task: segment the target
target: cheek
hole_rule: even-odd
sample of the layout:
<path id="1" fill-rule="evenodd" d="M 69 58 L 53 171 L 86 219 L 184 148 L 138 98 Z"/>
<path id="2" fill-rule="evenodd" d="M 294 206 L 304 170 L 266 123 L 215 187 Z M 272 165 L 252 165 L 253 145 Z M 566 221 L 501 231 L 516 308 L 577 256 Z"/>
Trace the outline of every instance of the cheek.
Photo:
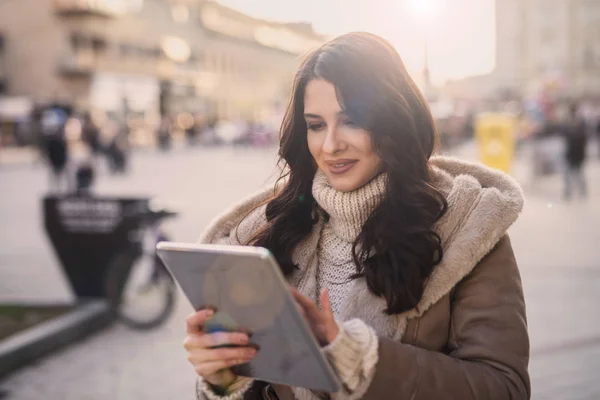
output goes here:
<path id="1" fill-rule="evenodd" d="M 307 142 L 309 151 L 314 159 L 316 160 L 317 159 L 320 152 L 321 144 L 316 135 L 311 135 L 309 132 L 307 135 Z"/>
<path id="2" fill-rule="evenodd" d="M 381 167 L 382 161 L 379 155 L 376 151 L 373 143 L 369 134 L 365 132 L 365 135 L 361 137 L 360 143 L 357 143 L 359 150 L 362 154 L 363 158 L 366 162 L 365 165 L 368 166 L 369 175 L 373 175 L 377 174 Z"/>
<path id="3" fill-rule="evenodd" d="M 364 133 L 358 136 L 356 141 L 355 146 L 362 154 L 365 158 L 372 159 L 379 159 L 379 157 L 375 150 L 374 146 L 372 142 L 371 137 L 368 132 L 365 131 Z"/>

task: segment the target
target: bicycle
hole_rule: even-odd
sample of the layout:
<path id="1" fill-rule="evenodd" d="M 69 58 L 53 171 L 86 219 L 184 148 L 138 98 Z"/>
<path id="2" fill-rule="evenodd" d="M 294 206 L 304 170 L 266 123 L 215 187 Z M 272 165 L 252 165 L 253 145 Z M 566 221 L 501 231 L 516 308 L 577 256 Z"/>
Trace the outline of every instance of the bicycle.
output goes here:
<path id="1" fill-rule="evenodd" d="M 91 190 L 95 175 L 93 166 L 90 162 L 79 165 L 75 174 L 74 191 L 68 196 L 46 196 L 44 200 L 44 217 L 46 230 L 76 297 L 80 300 L 88 298 L 103 298 L 108 300 L 110 314 L 129 327 L 140 330 L 152 329 L 162 324 L 171 314 L 175 306 L 176 286 L 170 274 L 156 253 L 156 243 L 168 240 L 161 227 L 163 220 L 176 216 L 176 212 L 156 207 L 156 199 L 123 197 L 103 197 L 94 195 Z"/>
<path id="2" fill-rule="evenodd" d="M 129 232 L 129 243 L 111 261 L 106 272 L 106 293 L 110 306 L 111 311 L 117 319 L 125 325 L 138 330 L 147 330 L 157 327 L 166 321 L 174 309 L 176 297 L 176 286 L 170 274 L 156 253 L 156 244 L 161 241 L 165 241 L 169 239 L 162 231 L 161 224 L 164 219 L 174 217 L 177 213 L 164 209 L 159 210 L 144 210 L 125 217 L 133 220 L 139 229 Z"/>

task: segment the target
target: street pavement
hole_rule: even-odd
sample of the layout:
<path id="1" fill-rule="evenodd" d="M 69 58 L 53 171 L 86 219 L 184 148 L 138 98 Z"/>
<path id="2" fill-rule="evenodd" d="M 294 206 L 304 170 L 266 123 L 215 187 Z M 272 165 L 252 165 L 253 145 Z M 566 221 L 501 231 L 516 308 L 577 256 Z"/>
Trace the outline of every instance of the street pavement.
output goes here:
<path id="1" fill-rule="evenodd" d="M 531 373 L 534 399 L 600 399 L 600 382 L 597 378 L 600 367 L 600 314 L 597 310 L 600 300 L 600 214 L 600 163 L 593 161 L 588 166 L 589 198 L 568 203 L 561 199 L 562 181 L 560 176 L 552 176 L 530 185 L 529 166 L 525 153 L 516 164 L 513 172 L 517 179 L 526 183 L 527 203 L 522 216 L 510 231 L 512 241 L 523 278 L 532 347 Z M 192 309 L 181 297 L 174 315 L 164 326 L 151 332 L 139 333 L 117 324 L 17 372 L 0 383 L 0 388 L 9 392 L 8 399 L 22 400 L 37 399 L 194 399 L 194 374 L 187 362 L 182 346 L 185 317 Z M 102 167 L 96 192 L 103 194 L 158 195 L 174 204 L 182 213 L 179 218 L 164 224 L 171 237 L 179 241 L 194 241 L 212 217 L 229 204 L 275 180 L 276 149 L 177 148 L 167 154 L 148 149 L 137 151 L 132 155 L 132 171 L 126 176 L 109 176 Z M 73 301 L 68 286 L 62 275 L 42 229 L 40 198 L 48 188 L 48 175 L 43 166 L 24 160 L 0 165 L 0 222 L 0 303 L 13 301 L 63 303 Z M 476 156 L 473 145 L 466 145 L 453 152 L 456 156 L 472 159 Z"/>

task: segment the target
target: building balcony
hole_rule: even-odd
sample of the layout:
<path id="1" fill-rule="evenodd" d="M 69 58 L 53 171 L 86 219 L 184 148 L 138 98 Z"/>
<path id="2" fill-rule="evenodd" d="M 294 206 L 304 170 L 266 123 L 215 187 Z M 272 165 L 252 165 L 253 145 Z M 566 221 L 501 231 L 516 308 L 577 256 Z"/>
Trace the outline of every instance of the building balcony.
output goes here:
<path id="1" fill-rule="evenodd" d="M 121 15 L 127 11 L 128 6 L 126 1 L 96 0 L 53 0 L 53 7 L 55 12 L 60 15 L 69 16 L 88 16 L 113 17 Z"/>

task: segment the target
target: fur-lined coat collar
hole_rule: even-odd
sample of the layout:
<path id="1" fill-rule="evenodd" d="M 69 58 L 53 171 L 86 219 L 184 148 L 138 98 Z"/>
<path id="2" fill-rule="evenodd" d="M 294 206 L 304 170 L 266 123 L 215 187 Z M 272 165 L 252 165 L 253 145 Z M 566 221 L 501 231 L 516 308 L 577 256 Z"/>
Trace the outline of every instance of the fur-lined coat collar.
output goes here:
<path id="1" fill-rule="evenodd" d="M 388 316 L 382 312 L 386 307 L 385 300 L 372 294 L 368 289 L 364 279 L 356 279 L 341 314 L 343 320 L 359 318 L 374 328 L 378 334 L 396 340 L 402 339 L 408 320 L 420 316 L 434 304 L 451 291 L 453 287 L 463 279 L 496 244 L 514 222 L 523 208 L 524 200 L 522 191 L 514 179 L 503 173 L 478 164 L 442 156 L 433 156 L 430 161 L 433 168 L 433 185 L 445 195 L 448 203 L 448 210 L 435 226 L 435 231 L 440 235 L 444 252 L 442 262 L 437 265 L 427 282 L 421 299 L 415 308 L 399 315 Z M 244 218 L 251 210 L 274 194 L 271 188 L 252 195 L 223 213 L 210 224 L 199 240 L 204 243 L 222 243 L 237 244 L 244 243 L 266 220 L 264 213 L 265 206 L 260 207 Z M 294 250 L 293 259 L 299 266 L 299 272 L 289 279 L 292 284 L 301 288 L 305 294 L 313 295 L 316 284 L 316 249 L 322 226 L 322 221 L 314 227 L 313 232 Z"/>

